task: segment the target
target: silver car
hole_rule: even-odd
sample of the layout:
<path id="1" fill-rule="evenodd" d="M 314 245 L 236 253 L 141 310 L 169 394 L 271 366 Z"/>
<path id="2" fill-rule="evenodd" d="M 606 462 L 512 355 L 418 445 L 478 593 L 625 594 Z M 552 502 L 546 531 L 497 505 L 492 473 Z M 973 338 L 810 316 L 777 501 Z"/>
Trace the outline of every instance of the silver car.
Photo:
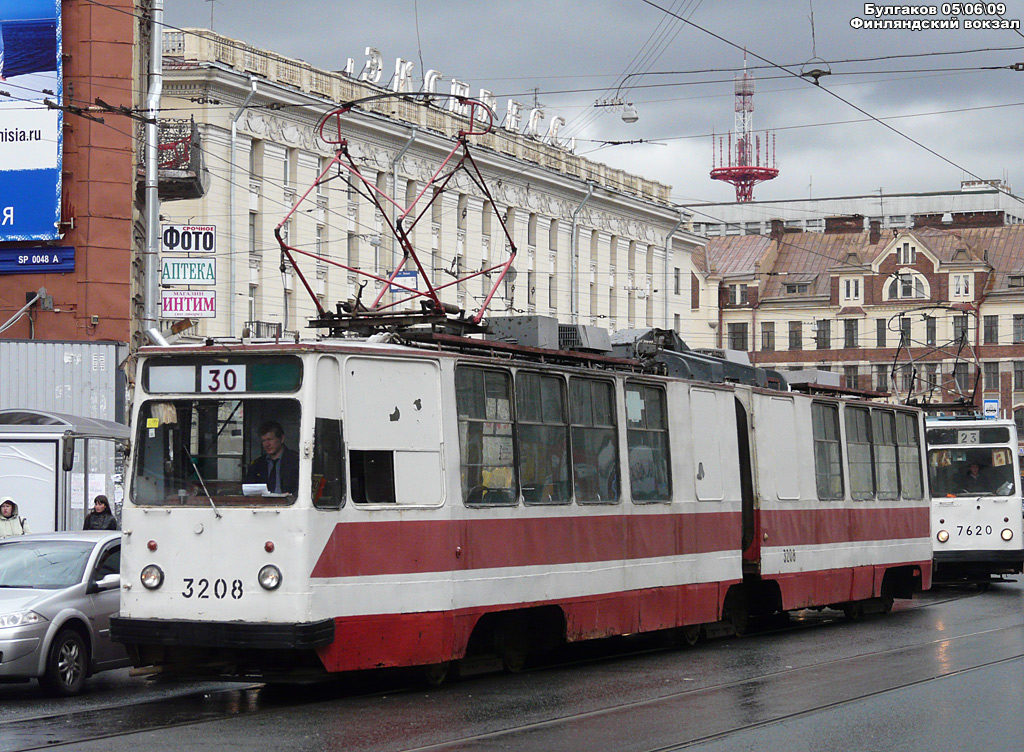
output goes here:
<path id="1" fill-rule="evenodd" d="M 121 533 L 116 531 L 84 531 L 10 537 L 0 540 L 0 681 L 37 679 L 48 694 L 66 696 L 77 694 L 88 676 L 95 672 L 129 665 L 125 647 L 110 641 L 109 618 L 119 610 Z"/>

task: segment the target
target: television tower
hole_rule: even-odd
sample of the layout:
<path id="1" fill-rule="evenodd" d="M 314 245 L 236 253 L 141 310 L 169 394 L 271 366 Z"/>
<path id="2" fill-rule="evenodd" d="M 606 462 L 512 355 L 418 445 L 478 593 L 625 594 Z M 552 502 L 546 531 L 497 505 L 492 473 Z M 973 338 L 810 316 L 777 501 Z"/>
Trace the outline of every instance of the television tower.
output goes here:
<path id="1" fill-rule="evenodd" d="M 758 183 L 775 178 L 778 174 L 775 158 L 775 140 L 773 132 L 764 131 L 764 152 L 761 151 L 761 136 L 752 132 L 753 98 L 755 85 L 753 77 L 746 71 L 746 59 L 744 59 L 744 71 L 735 77 L 734 130 L 725 137 L 718 137 L 717 156 L 714 135 L 712 152 L 713 162 L 710 178 L 731 184 L 736 188 L 736 202 L 748 202 L 753 200 L 753 187 Z M 727 149 L 724 148 L 723 140 L 727 138 Z M 769 156 L 769 139 L 771 151 Z"/>

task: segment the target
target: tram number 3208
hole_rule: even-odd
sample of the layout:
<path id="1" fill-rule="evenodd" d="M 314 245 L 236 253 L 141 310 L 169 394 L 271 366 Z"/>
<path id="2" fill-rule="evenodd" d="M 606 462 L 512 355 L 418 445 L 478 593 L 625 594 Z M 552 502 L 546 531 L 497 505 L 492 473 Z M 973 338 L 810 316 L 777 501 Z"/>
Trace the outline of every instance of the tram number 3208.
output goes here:
<path id="1" fill-rule="evenodd" d="M 970 525 L 965 526 L 961 525 L 957 525 L 957 536 L 972 536 L 991 535 L 993 531 L 992 526 Z"/>
<path id="2" fill-rule="evenodd" d="M 229 597 L 238 601 L 243 595 L 243 586 L 242 581 L 238 579 L 232 580 L 230 584 L 225 579 L 217 579 L 212 582 L 206 578 L 197 579 L 191 578 L 183 578 L 185 587 L 181 594 L 185 598 L 208 599 L 212 597 L 219 600 Z"/>

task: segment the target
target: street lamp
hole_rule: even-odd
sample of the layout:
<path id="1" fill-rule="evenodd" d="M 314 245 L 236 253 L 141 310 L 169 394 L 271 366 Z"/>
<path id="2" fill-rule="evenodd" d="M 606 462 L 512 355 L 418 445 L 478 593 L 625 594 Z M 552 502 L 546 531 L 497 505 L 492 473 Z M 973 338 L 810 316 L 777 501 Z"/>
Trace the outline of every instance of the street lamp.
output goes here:
<path id="1" fill-rule="evenodd" d="M 622 109 L 621 119 L 625 122 L 631 124 L 637 122 L 639 118 L 637 111 L 633 103 L 624 101 L 621 96 L 621 91 L 626 82 L 632 77 L 645 74 L 642 72 L 636 72 L 625 75 L 617 87 L 614 95 L 605 99 L 600 99 L 595 102 L 595 107 L 613 107 Z"/>
<path id="2" fill-rule="evenodd" d="M 607 99 L 595 101 L 594 107 L 610 107 L 622 109 L 621 119 L 627 123 L 634 123 L 638 121 L 639 117 L 636 109 L 632 103 L 624 102 L 620 97 L 615 97 Z"/>

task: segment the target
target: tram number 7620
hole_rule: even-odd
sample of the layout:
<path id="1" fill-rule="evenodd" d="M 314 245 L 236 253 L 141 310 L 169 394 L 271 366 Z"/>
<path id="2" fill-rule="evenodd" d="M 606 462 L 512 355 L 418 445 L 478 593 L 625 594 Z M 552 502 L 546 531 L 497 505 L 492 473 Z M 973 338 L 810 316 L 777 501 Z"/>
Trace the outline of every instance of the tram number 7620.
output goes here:
<path id="1" fill-rule="evenodd" d="M 208 599 L 212 597 L 219 600 L 229 597 L 238 601 L 243 595 L 243 586 L 242 581 L 238 579 L 232 580 L 230 584 L 224 579 L 217 579 L 212 582 L 208 579 L 183 578 L 185 587 L 181 594 L 185 598 Z"/>
<path id="2" fill-rule="evenodd" d="M 957 525 L 957 536 L 972 536 L 991 535 L 993 531 L 992 526 L 972 525 Z"/>

